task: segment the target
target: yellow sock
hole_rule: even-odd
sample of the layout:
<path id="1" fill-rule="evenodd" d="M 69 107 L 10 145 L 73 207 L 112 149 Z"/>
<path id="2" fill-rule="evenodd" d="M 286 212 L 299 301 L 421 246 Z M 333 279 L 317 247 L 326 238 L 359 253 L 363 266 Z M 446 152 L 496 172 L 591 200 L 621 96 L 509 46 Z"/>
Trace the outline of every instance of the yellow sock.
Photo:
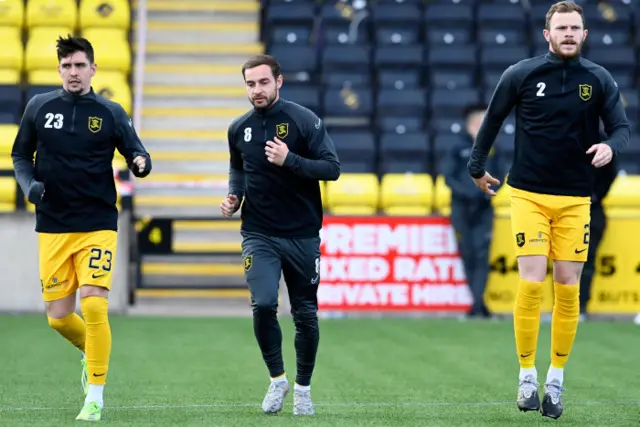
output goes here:
<path id="1" fill-rule="evenodd" d="M 514 310 L 514 326 L 516 346 L 519 362 L 521 368 L 534 368 L 539 330 L 540 328 L 540 308 L 542 297 L 542 290 L 543 284 L 539 282 L 531 282 L 520 278 Z"/>
<path id="2" fill-rule="evenodd" d="M 579 286 L 554 283 L 554 290 L 555 298 L 552 316 L 551 335 L 552 339 L 551 348 L 551 365 L 555 368 L 564 368 L 569 356 L 577 331 L 579 320 L 580 309 L 579 302 Z"/>
<path id="3" fill-rule="evenodd" d="M 91 296 L 81 299 L 81 308 L 86 324 L 86 355 L 89 384 L 101 385 L 105 385 L 107 375 L 111 349 L 111 332 L 108 317 L 108 299 L 95 296 Z"/>
<path id="4" fill-rule="evenodd" d="M 59 319 L 48 317 L 48 322 L 51 328 L 55 329 L 55 330 L 73 345 L 81 351 L 85 351 L 85 345 L 86 327 L 85 323 L 81 317 L 74 312 L 65 318 Z"/>

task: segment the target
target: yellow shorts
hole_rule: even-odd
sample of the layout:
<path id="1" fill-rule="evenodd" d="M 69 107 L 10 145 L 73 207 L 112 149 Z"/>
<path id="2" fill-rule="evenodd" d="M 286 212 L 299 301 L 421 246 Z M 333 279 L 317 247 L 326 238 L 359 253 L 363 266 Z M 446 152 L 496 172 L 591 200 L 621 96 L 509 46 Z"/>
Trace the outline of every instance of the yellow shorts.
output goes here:
<path id="1" fill-rule="evenodd" d="M 511 188 L 510 202 L 511 206 L 511 222 L 515 240 L 516 256 L 543 255 L 553 260 L 586 262 L 589 244 L 590 212 L 590 197 L 580 197 L 551 195 L 528 192 L 519 189 Z"/>
<path id="2" fill-rule="evenodd" d="M 109 290 L 112 282 L 112 273 L 115 260 L 117 241 L 117 235 L 115 231 L 105 230 L 101 231 L 78 233 L 38 233 L 40 279 L 44 301 L 52 301 L 64 298 L 76 292 L 79 286 L 88 285 L 100 286 Z"/>

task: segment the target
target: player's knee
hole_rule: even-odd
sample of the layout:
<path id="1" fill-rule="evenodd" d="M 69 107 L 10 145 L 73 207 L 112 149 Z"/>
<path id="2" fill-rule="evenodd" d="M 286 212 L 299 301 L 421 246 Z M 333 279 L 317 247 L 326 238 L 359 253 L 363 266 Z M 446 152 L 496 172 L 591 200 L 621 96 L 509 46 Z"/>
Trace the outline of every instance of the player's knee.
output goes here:
<path id="1" fill-rule="evenodd" d="M 555 261 L 554 264 L 553 275 L 553 279 L 555 283 L 572 285 L 579 283 L 582 274 L 583 268 L 583 263 L 579 262 L 563 261 Z"/>
<path id="2" fill-rule="evenodd" d="M 100 286 L 89 285 L 85 285 L 80 287 L 80 298 L 82 299 L 87 298 L 92 296 L 104 298 L 108 298 L 109 291 L 105 288 Z"/>
<path id="3" fill-rule="evenodd" d="M 49 326 L 53 329 L 58 331 L 63 329 L 67 322 L 67 318 L 70 316 L 66 316 L 61 318 L 52 317 L 48 315 L 47 314 L 47 318 Z"/>
<path id="4" fill-rule="evenodd" d="M 522 256 L 518 258 L 519 278 L 532 282 L 543 282 L 546 280 L 548 263 L 547 257 L 538 255 L 533 256 Z"/>
<path id="5" fill-rule="evenodd" d="M 277 313 L 278 306 L 278 302 L 277 295 L 275 298 L 266 296 L 258 297 L 252 300 L 252 308 L 254 313 L 260 315 L 271 315 Z"/>

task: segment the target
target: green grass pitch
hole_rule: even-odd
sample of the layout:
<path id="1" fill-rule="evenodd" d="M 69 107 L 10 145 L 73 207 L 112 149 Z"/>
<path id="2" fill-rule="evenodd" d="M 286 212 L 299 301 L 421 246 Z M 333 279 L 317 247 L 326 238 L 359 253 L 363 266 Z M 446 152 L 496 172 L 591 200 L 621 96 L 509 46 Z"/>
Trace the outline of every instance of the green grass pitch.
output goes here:
<path id="1" fill-rule="evenodd" d="M 542 418 L 539 413 L 520 413 L 515 404 L 518 371 L 511 321 L 473 321 L 401 319 L 334 319 L 321 321 L 321 342 L 312 389 L 317 415 L 303 420 L 292 416 L 291 393 L 282 412 L 274 417 L 262 414 L 259 406 L 268 385 L 268 377 L 253 336 L 251 319 L 179 318 L 134 318 L 112 317 L 113 344 L 112 359 L 105 396 L 104 424 L 119 426 L 383 426 L 532 426 L 556 424 L 566 426 L 637 426 L 640 422 L 640 376 L 638 364 L 640 330 L 634 324 L 610 323 L 582 323 L 565 375 L 565 414 L 557 421 Z M 79 424 L 74 420 L 82 405 L 79 353 L 49 329 L 43 316 L 0 316 L 0 426 L 62 426 Z M 281 318 L 284 338 L 285 362 L 291 382 L 296 375 L 291 318 Z M 542 324 L 537 367 L 542 380 L 546 373 L 549 356 L 549 324 Z"/>

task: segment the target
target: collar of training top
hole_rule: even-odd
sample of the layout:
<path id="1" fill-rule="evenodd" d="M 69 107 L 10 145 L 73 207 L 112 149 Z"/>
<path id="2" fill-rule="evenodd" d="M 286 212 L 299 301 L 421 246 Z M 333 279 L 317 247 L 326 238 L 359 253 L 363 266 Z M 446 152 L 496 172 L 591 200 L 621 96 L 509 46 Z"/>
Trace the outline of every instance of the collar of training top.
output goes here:
<path id="1" fill-rule="evenodd" d="M 254 111 L 260 116 L 270 116 L 275 114 L 279 112 L 283 109 L 284 105 L 283 101 L 280 97 L 277 101 L 270 106 L 266 108 L 254 108 Z"/>
<path id="2" fill-rule="evenodd" d="M 571 58 L 567 59 L 565 59 L 559 56 L 553 52 L 552 51 L 548 51 L 546 55 L 546 59 L 551 63 L 556 64 L 561 64 L 565 63 L 570 65 L 575 64 L 580 62 L 580 55 L 577 55 Z"/>
<path id="3" fill-rule="evenodd" d="M 95 99 L 95 93 L 93 89 L 93 87 L 91 87 L 89 92 L 88 93 L 84 95 L 80 95 L 66 91 L 64 88 L 60 89 L 61 97 L 63 99 L 67 101 L 75 101 L 79 99 Z"/>

